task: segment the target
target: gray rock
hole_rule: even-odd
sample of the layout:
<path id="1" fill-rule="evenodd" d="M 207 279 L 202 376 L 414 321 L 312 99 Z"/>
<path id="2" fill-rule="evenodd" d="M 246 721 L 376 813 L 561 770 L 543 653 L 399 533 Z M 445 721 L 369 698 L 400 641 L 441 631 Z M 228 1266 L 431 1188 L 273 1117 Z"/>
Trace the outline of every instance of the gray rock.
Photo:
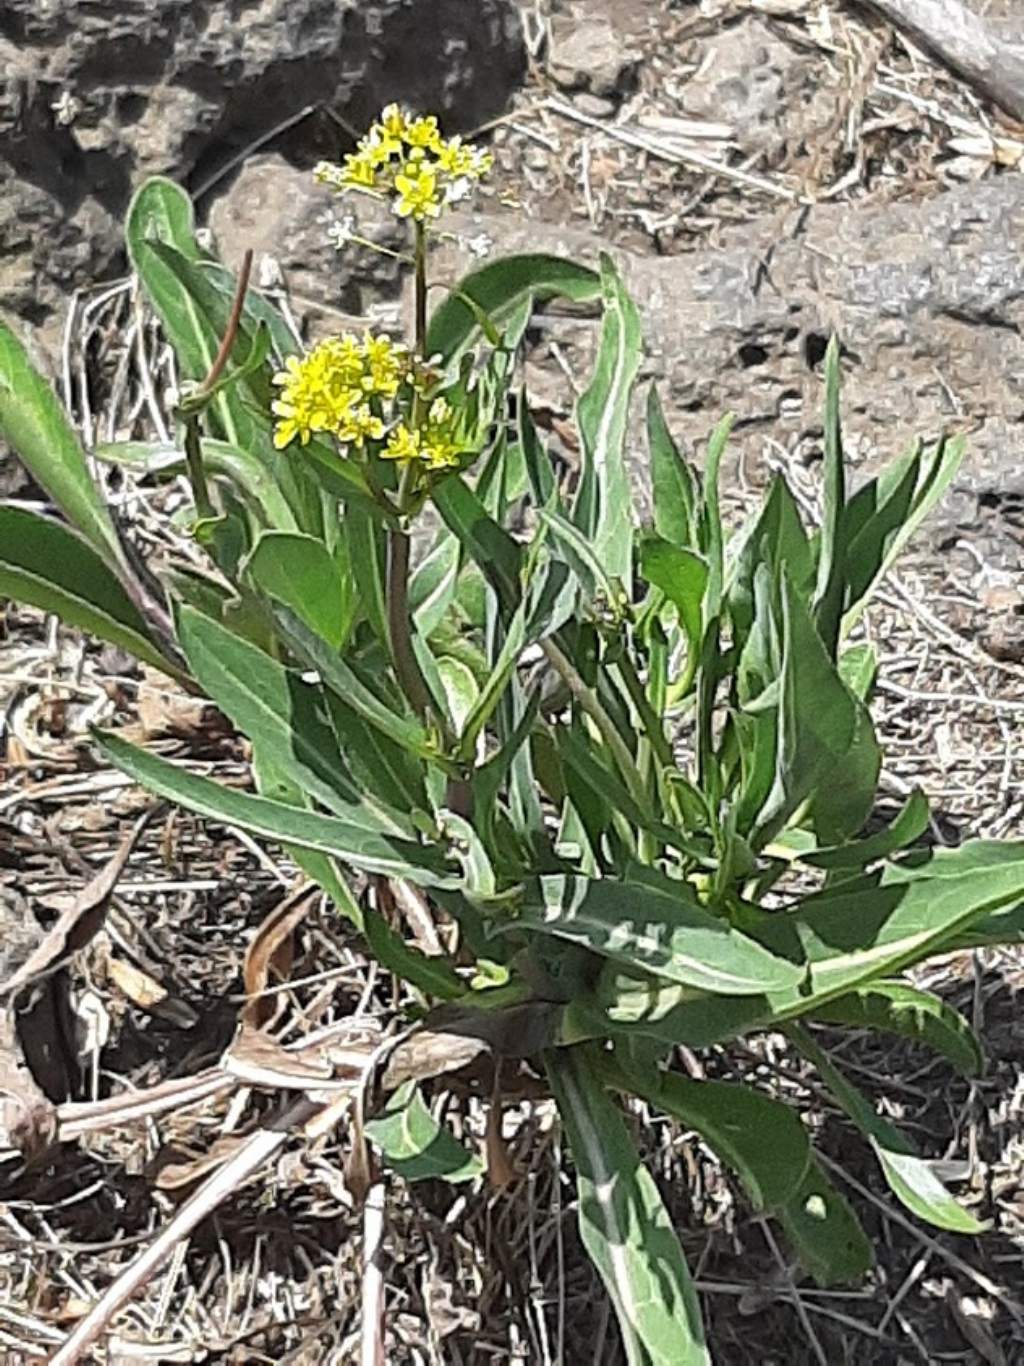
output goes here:
<path id="1" fill-rule="evenodd" d="M 166 173 L 197 189 L 254 142 L 312 105 L 319 111 L 276 135 L 273 146 L 299 165 L 339 151 L 338 116 L 358 130 L 390 99 L 437 112 L 450 129 L 470 127 L 501 111 L 526 69 L 518 12 L 513 0 L 328 0 L 43 0 L 3 0 L 0 4 L 0 304 L 37 324 L 47 321 L 69 290 L 114 270 L 121 256 L 121 218 L 133 188 L 148 174 Z"/>
<path id="2" fill-rule="evenodd" d="M 732 125 L 737 143 L 746 151 L 763 150 L 773 159 L 797 152 L 834 118 L 842 92 L 821 81 L 820 66 L 815 54 L 787 43 L 762 20 L 750 15 L 742 21 L 711 33 L 697 44 L 693 59 L 698 69 L 682 88 L 682 101 L 687 115 Z"/>
<path id="3" fill-rule="evenodd" d="M 578 14 L 555 21 L 548 64 L 552 79 L 564 89 L 587 91 L 596 96 L 605 97 L 621 95 L 633 86 L 639 61 L 639 54 L 629 49 L 606 17 Z"/>

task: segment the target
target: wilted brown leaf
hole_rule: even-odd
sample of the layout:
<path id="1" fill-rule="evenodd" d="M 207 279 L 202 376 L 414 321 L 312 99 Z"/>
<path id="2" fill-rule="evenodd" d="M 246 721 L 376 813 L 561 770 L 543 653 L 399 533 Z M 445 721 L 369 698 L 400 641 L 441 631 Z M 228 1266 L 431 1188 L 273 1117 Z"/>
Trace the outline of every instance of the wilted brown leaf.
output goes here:
<path id="1" fill-rule="evenodd" d="M 269 984 L 272 972 L 278 981 L 285 980 L 291 968 L 293 957 L 292 934 L 309 911 L 318 894 L 318 888 L 307 884 L 286 898 L 267 915 L 257 930 L 246 952 L 243 967 L 243 980 L 246 993 L 249 998 L 241 1011 L 242 1025 L 255 1029 L 265 1026 L 277 1012 L 272 998 L 261 996 Z"/>
<path id="2" fill-rule="evenodd" d="M 149 817 L 148 812 L 138 819 L 106 866 L 80 891 L 20 966 L 0 984 L 0 1001 L 9 1001 L 28 984 L 53 971 L 68 955 L 88 942 L 98 930 L 104 919 L 107 902 Z"/>

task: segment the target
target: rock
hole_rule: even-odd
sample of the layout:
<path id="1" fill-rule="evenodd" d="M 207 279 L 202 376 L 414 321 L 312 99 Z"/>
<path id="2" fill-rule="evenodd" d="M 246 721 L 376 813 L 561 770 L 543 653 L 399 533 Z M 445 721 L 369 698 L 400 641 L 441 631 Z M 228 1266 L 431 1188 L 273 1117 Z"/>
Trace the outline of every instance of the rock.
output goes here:
<path id="1" fill-rule="evenodd" d="M 605 17 L 577 14 L 554 22 L 548 70 L 556 84 L 567 90 L 583 90 L 600 97 L 620 96 L 633 87 L 640 58 L 638 53 L 624 46 L 622 38 Z"/>
<path id="2" fill-rule="evenodd" d="M 584 114 L 591 118 L 606 119 L 613 117 L 617 107 L 613 100 L 584 91 L 579 91 L 572 96 L 572 103 L 574 107 Z"/>
<path id="3" fill-rule="evenodd" d="M 236 267 L 248 247 L 254 251 L 257 277 L 279 268 L 295 308 L 314 332 L 338 326 L 334 310 L 356 316 L 399 298 L 404 276 L 402 266 L 393 256 L 352 244 L 338 251 L 327 238 L 330 220 L 345 221 L 351 231 L 394 252 L 409 248 L 408 226 L 377 201 L 357 194 L 338 199 L 313 181 L 311 172 L 291 166 L 278 154 L 268 154 L 252 157 L 229 189 L 213 201 L 208 219 L 219 256 L 228 264 Z"/>
<path id="4" fill-rule="evenodd" d="M 821 81 L 820 65 L 814 53 L 799 50 L 782 39 L 761 19 L 748 15 L 743 21 L 715 31 L 697 45 L 692 58 L 698 70 L 682 87 L 682 102 L 688 116 L 729 124 L 734 128 L 736 141 L 746 151 L 765 151 L 776 161 L 789 150 L 799 150 L 813 132 L 823 130 L 838 108 L 839 94 Z"/>
<path id="5" fill-rule="evenodd" d="M 359 129 L 390 99 L 437 112 L 450 130 L 470 127 L 501 111 L 526 68 L 515 0 L 336 0 L 97 0 L 3 0 L 0 4 L 0 294 L 6 306 L 38 326 L 54 316 L 67 292 L 121 268 L 121 220 L 133 188 L 150 173 L 167 173 L 195 191 L 255 141 L 288 123 L 273 139 L 273 146 L 294 164 L 310 165 L 321 155 L 338 153 L 339 127 L 329 112 Z"/>

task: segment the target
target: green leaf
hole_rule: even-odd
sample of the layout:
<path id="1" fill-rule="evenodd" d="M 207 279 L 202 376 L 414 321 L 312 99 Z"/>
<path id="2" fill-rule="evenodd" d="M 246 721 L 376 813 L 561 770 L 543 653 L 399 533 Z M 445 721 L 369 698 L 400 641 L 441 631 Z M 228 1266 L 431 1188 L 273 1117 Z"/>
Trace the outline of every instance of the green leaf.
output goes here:
<path id="1" fill-rule="evenodd" d="M 322 541 L 296 532 L 268 531 L 261 536 L 246 563 L 248 572 L 260 590 L 294 612 L 314 632 L 336 650 L 342 649 L 351 629 L 356 608 L 353 587 L 346 565 L 331 555 Z"/>
<path id="2" fill-rule="evenodd" d="M 917 449 L 897 461 L 860 489 L 845 509 L 843 534 L 847 547 L 847 598 L 842 630 L 845 635 L 856 622 L 874 589 L 920 525 L 949 487 L 963 460 L 966 442 L 961 438 L 947 441 L 944 437 L 930 453 L 923 454 Z"/>
<path id="3" fill-rule="evenodd" d="M 301 660 L 319 674 L 324 686 L 335 692 L 344 703 L 384 735 L 420 758 L 435 758 L 435 745 L 428 731 L 417 719 L 396 712 L 363 682 L 351 667 L 287 608 L 275 609 L 274 616 L 282 635 Z"/>
<path id="4" fill-rule="evenodd" d="M 870 643 L 862 643 L 844 650 L 838 660 L 838 672 L 844 683 L 857 698 L 866 703 L 873 689 L 878 668 L 876 651 Z"/>
<path id="5" fill-rule="evenodd" d="M 448 527 L 457 538 L 468 556 L 477 564 L 507 610 L 512 610 L 519 596 L 519 580 L 522 558 L 521 548 L 487 511 L 483 503 L 459 475 L 454 474 L 436 484 L 433 495 L 435 506 Z"/>
<path id="6" fill-rule="evenodd" d="M 548 533 L 548 538 L 555 551 L 579 581 L 590 600 L 601 599 L 610 606 L 616 606 L 619 594 L 606 572 L 605 567 L 589 540 L 568 519 L 547 508 L 540 508 L 537 516 Z"/>
<path id="7" fill-rule="evenodd" d="M 462 559 L 459 539 L 443 526 L 429 553 L 420 561 L 411 577 L 409 587 L 409 601 L 417 633 L 426 640 L 438 628 L 456 598 Z"/>
<path id="8" fill-rule="evenodd" d="M 307 848 L 288 845 L 285 850 L 296 863 L 332 900 L 337 910 L 359 930 L 364 930 L 364 913 L 330 856 Z M 297 783 L 276 767 L 269 755 L 257 745 L 253 747 L 252 766 L 254 779 L 259 793 L 269 799 L 308 810 L 312 808 L 312 800 Z"/>
<path id="9" fill-rule="evenodd" d="M 803 802 L 811 797 L 814 824 L 820 840 L 827 844 L 840 843 L 862 827 L 872 808 L 882 758 L 867 711 L 842 682 L 801 597 L 783 569 L 781 576 L 783 628 L 783 661 L 775 783 L 760 816 L 755 841 L 762 844 L 776 833 Z"/>
<path id="10" fill-rule="evenodd" d="M 824 502 L 819 551 L 815 621 L 827 654 L 834 659 L 838 642 L 845 593 L 844 561 L 846 548 L 844 544 L 845 475 L 840 413 L 840 343 L 834 334 L 828 344 L 825 360 L 826 394 L 824 428 Z"/>
<path id="11" fill-rule="evenodd" d="M 851 868 L 864 868 L 870 863 L 889 856 L 915 842 L 928 827 L 929 809 L 927 801 L 921 792 L 915 790 L 890 825 L 872 835 L 856 841 L 829 848 L 816 849 L 802 856 L 802 861 L 811 865 L 830 870 L 841 870 Z"/>
<path id="12" fill-rule="evenodd" d="M 32 476 L 95 552 L 117 567 L 125 563 L 118 536 L 100 494 L 91 477 L 78 438 L 50 386 L 31 363 L 27 352 L 10 328 L 0 321 L 0 433 Z"/>
<path id="13" fill-rule="evenodd" d="M 708 566 L 702 558 L 693 552 L 674 545 L 657 535 L 643 537 L 641 544 L 641 567 L 644 578 L 663 592 L 676 607 L 687 641 L 687 648 L 691 659 L 700 648 L 703 625 L 702 603 L 708 580 Z"/>
<path id="14" fill-rule="evenodd" d="M 482 310 L 496 327 L 527 304 L 555 296 L 581 301 L 596 298 L 600 292 L 600 279 L 594 271 L 570 261 L 542 254 L 505 257 L 467 275 L 434 312 L 429 323 L 426 344 L 426 355 L 438 354 L 449 365 L 481 337 L 478 310 Z"/>
<path id="15" fill-rule="evenodd" d="M 881 980 L 859 988 L 851 994 L 832 1000 L 815 1013 L 815 1018 L 826 1022 L 876 1030 L 927 1045 L 942 1055 L 966 1077 L 980 1076 L 984 1069 L 984 1056 L 978 1038 L 959 1012 L 935 995 L 902 982 Z"/>
<path id="16" fill-rule="evenodd" d="M 517 396 L 517 416 L 519 441 L 533 502 L 538 507 L 551 507 L 559 511 L 561 506 L 557 491 L 557 479 L 550 454 L 538 435 L 530 410 L 527 392 L 524 384 Z"/>
<path id="17" fill-rule="evenodd" d="M 463 663 L 449 656 L 442 656 L 437 659 L 437 667 L 448 703 L 448 708 L 459 734 L 472 712 L 480 696 L 480 690 L 472 671 Z"/>
<path id="18" fill-rule="evenodd" d="M 779 1212 L 779 1218 L 802 1264 L 822 1287 L 858 1281 L 871 1267 L 874 1259 L 871 1245 L 850 1205 L 829 1180 L 813 1156 L 799 1191 Z"/>
<path id="19" fill-rule="evenodd" d="M 630 396 L 641 358 L 642 344 L 639 315 L 609 257 L 601 255 L 601 281 L 604 311 L 598 356 L 592 381 L 577 404 L 577 423 L 581 444 L 581 469 L 572 519 L 589 541 L 608 578 L 621 580 L 628 596 L 631 592 L 633 531 L 631 491 L 624 456 L 624 443 Z"/>
<path id="20" fill-rule="evenodd" d="M 228 479 L 237 496 L 258 507 L 261 521 L 278 530 L 297 530 L 294 514 L 264 462 L 250 452 L 213 438 L 202 438 L 201 451 L 206 475 Z M 92 453 L 96 458 L 108 463 L 131 466 L 151 474 L 160 474 L 169 477 L 186 471 L 185 452 L 175 442 L 119 442 L 97 446 Z"/>
<path id="21" fill-rule="evenodd" d="M 652 384 L 648 390 L 647 425 L 655 531 L 659 536 L 673 545 L 686 549 L 694 549 L 696 545 L 696 531 L 700 502 L 700 490 L 695 476 L 689 464 L 680 454 L 668 428 L 656 387 Z"/>
<path id="22" fill-rule="evenodd" d="M 177 680 L 186 682 L 188 674 L 164 655 L 151 638 L 147 624 L 104 559 L 97 554 L 81 535 L 56 521 L 15 506 L 0 506 L 0 598 L 7 597 L 58 615 L 65 622 L 113 644 Z"/>
<path id="23" fill-rule="evenodd" d="M 461 886 L 460 875 L 450 870 L 441 851 L 345 821 L 243 793 L 192 773 L 131 744 L 112 733 L 94 732 L 94 739 L 102 756 L 132 779 L 160 797 L 179 804 L 205 818 L 240 827 L 256 835 L 285 844 L 292 844 L 325 853 L 364 871 L 390 877 L 405 877 L 419 885 L 444 888 Z"/>
<path id="24" fill-rule="evenodd" d="M 809 599 L 813 589 L 815 570 L 813 553 L 794 498 L 784 478 L 776 474 L 761 508 L 749 521 L 730 548 L 732 556 L 729 592 L 729 609 L 736 639 L 742 642 L 748 637 L 755 617 L 755 582 L 765 566 L 776 595 L 783 568 L 802 599 Z"/>
<path id="25" fill-rule="evenodd" d="M 774 1018 L 791 1018 L 820 1009 L 823 1004 L 877 978 L 889 976 L 928 957 L 933 952 L 942 951 L 977 917 L 1024 898 L 1024 842 L 968 841 L 954 850 L 940 850 L 885 865 L 879 872 L 836 884 L 802 901 L 797 909 L 784 915 L 767 915 L 744 928 L 762 943 L 795 961 L 802 957 L 809 967 L 809 981 L 802 991 L 785 991 L 771 997 Z"/>
<path id="26" fill-rule="evenodd" d="M 545 1057 L 546 1070 L 568 1138 L 577 1176 L 580 1236 L 611 1298 L 617 1316 L 628 1366 L 710 1366 L 697 1298 L 675 1231 L 652 1177 L 641 1162 L 617 1107 L 608 1097 L 599 1078 L 596 1061 L 585 1048 L 549 1051 Z"/>
<path id="27" fill-rule="evenodd" d="M 364 933 L 372 954 L 386 969 L 426 994 L 444 1000 L 453 1000 L 465 995 L 466 986 L 448 959 L 444 957 L 427 955 L 417 948 L 406 943 L 398 933 L 389 926 L 380 913 L 369 907 L 364 916 Z"/>
<path id="28" fill-rule="evenodd" d="M 835 1099 L 855 1125 L 869 1140 L 879 1160 L 887 1184 L 903 1205 L 919 1218 L 945 1231 L 972 1234 L 983 1232 L 987 1225 L 978 1220 L 957 1202 L 936 1176 L 928 1163 L 916 1155 L 906 1137 L 878 1114 L 857 1088 L 849 1082 L 801 1027 L 791 1027 L 788 1031 L 799 1049 L 812 1062 Z"/>
<path id="29" fill-rule="evenodd" d="M 408 1182 L 429 1179 L 439 1179 L 454 1183 L 472 1180 L 483 1174 L 483 1162 L 456 1140 L 449 1130 L 438 1123 L 428 1109 L 415 1082 L 407 1082 L 390 1097 L 382 1113 L 365 1124 L 365 1134 L 379 1150 L 392 1170 Z"/>
<path id="30" fill-rule="evenodd" d="M 318 689 L 265 653 L 216 621 L 186 606 L 179 611 L 179 638 L 196 679 L 239 730 L 257 744 L 279 770 L 336 815 L 363 828 L 411 834 L 409 823 L 396 824 L 365 803 L 340 752 Z"/>
<path id="31" fill-rule="evenodd" d="M 626 1092 L 633 1092 L 697 1132 L 720 1159 L 738 1173 L 756 1210 L 769 1213 L 789 1203 L 798 1194 L 812 1158 L 807 1132 L 796 1113 L 790 1107 L 746 1085 L 706 1080 L 696 1081 L 669 1073 L 659 1073 L 656 1082 L 647 1083 L 645 1079 L 618 1069 L 608 1073 L 612 1085 Z"/>
<path id="32" fill-rule="evenodd" d="M 666 980 L 726 995 L 743 995 L 797 988 L 805 974 L 803 968 L 763 950 L 761 946 L 702 908 L 684 883 L 671 883 L 671 893 L 635 883 L 550 875 L 527 882 L 514 919 L 496 923 L 493 933 L 526 927 L 575 942 L 627 965 L 655 972 Z"/>

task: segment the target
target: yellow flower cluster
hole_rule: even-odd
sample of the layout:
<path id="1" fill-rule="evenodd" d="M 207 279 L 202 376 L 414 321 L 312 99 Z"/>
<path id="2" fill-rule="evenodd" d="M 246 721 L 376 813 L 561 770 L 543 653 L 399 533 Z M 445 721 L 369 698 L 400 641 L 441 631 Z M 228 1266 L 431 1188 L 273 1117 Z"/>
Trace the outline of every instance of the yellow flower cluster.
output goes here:
<path id="1" fill-rule="evenodd" d="M 352 333 L 322 340 L 305 357 L 289 357 L 273 381 L 282 391 L 272 405 L 276 420 L 273 444 L 280 450 L 298 438 L 305 445 L 315 433 L 329 434 L 342 444 L 362 449 L 367 441 L 381 443 L 380 456 L 406 463 L 414 460 L 435 471 L 456 465 L 462 448 L 458 438 L 457 415 L 444 397 L 434 398 L 420 421 L 406 420 L 405 414 L 416 411 L 427 402 L 421 396 L 430 372 L 416 366 L 406 347 L 387 338 L 366 333 L 361 341 Z"/>
<path id="2" fill-rule="evenodd" d="M 395 211 L 400 217 L 410 217 L 419 222 L 438 217 L 445 205 L 457 202 L 469 194 L 473 185 L 492 167 L 492 156 L 464 143 L 459 136 L 443 139 L 435 116 L 411 117 L 396 104 L 385 107 L 380 118 L 359 142 L 355 152 L 347 155 L 343 166 L 321 161 L 313 173 L 318 181 L 341 193 L 352 189 L 393 198 Z"/>
<path id="3" fill-rule="evenodd" d="M 415 460 L 423 462 L 429 470 L 439 470 L 457 465 L 460 452 L 463 448 L 457 437 L 454 411 L 444 398 L 436 398 L 429 407 L 424 423 L 413 429 L 404 422 L 398 422 L 389 434 L 387 443 L 380 453 L 383 457 L 404 462 Z"/>
<path id="4" fill-rule="evenodd" d="M 271 407 L 277 418 L 273 443 L 280 450 L 298 437 L 304 445 L 315 432 L 333 435 L 339 442 L 361 448 L 366 440 L 380 441 L 386 432 L 381 402 L 393 400 L 410 371 L 411 359 L 406 348 L 383 335 L 375 337 L 367 332 L 361 342 L 352 334 L 329 338 L 317 344 L 304 358 L 288 357 L 285 369 L 274 376 L 274 382 L 282 391 Z"/>

